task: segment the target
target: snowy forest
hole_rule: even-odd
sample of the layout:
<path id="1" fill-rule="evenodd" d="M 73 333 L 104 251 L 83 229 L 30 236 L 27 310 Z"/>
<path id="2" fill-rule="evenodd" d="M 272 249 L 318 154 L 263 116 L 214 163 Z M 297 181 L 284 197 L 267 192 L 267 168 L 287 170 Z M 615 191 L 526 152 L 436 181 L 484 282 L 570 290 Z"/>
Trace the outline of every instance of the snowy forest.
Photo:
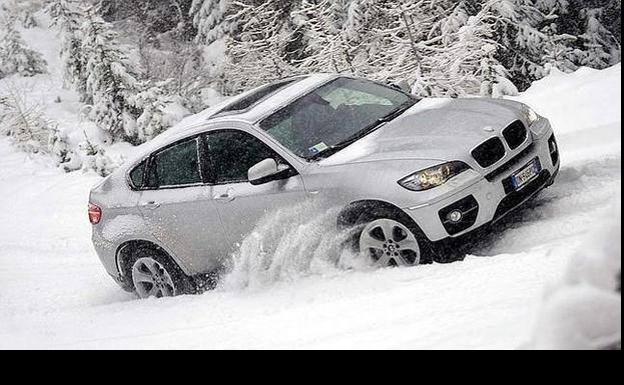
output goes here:
<path id="1" fill-rule="evenodd" d="M 87 166 L 106 176 L 113 162 L 105 156 L 101 143 L 144 143 L 179 122 L 185 116 L 202 111 L 222 99 L 279 78 L 313 72 L 350 73 L 389 83 L 405 83 L 420 97 L 460 97 L 470 95 L 494 97 L 516 94 L 554 70 L 570 73 L 583 66 L 602 70 L 621 61 L 621 0 L 177 0 L 2 0 L 0 11 L 0 79 L 16 75 L 27 77 L 49 72 L 47 61 L 21 38 L 29 29 L 44 25 L 61 40 L 58 54 L 62 68 L 63 86 L 79 95 L 82 115 L 97 127 L 103 140 L 94 140 L 85 134 L 81 141 L 69 140 L 67 130 L 33 105 L 14 87 L 0 87 L 0 131 L 31 152 L 50 152 L 67 172 Z"/>

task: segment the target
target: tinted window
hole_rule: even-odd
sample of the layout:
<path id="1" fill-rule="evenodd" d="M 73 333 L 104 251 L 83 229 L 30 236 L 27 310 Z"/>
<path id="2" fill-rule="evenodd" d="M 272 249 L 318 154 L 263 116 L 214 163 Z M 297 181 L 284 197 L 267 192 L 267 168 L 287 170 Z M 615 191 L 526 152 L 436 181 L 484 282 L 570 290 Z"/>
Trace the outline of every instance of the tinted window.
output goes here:
<path id="1" fill-rule="evenodd" d="M 188 141 L 175 145 L 159 153 L 154 156 L 150 167 L 149 184 L 151 187 L 184 185 L 198 183 L 202 182 L 198 164 L 198 154 L 197 139 L 193 139 Z"/>
<path id="2" fill-rule="evenodd" d="M 209 178 L 212 182 L 217 183 L 245 182 L 248 181 L 248 170 L 257 163 L 268 158 L 272 158 L 279 162 L 283 163 L 280 157 L 266 145 L 258 139 L 247 133 L 240 131 L 220 131 L 207 134 L 207 140 L 208 154 L 210 161 L 210 167 Z"/>
<path id="3" fill-rule="evenodd" d="M 214 116 L 218 116 L 226 114 L 230 112 L 235 112 L 242 111 L 248 109 L 263 99 L 273 94 L 283 88 L 293 83 L 302 79 L 301 77 L 297 79 L 291 79 L 274 83 L 263 87 L 240 100 L 230 105 L 219 112 Z"/>
<path id="4" fill-rule="evenodd" d="M 133 169 L 130 173 L 130 178 L 134 187 L 139 188 L 143 187 L 144 177 L 146 164 L 146 160 Z"/>

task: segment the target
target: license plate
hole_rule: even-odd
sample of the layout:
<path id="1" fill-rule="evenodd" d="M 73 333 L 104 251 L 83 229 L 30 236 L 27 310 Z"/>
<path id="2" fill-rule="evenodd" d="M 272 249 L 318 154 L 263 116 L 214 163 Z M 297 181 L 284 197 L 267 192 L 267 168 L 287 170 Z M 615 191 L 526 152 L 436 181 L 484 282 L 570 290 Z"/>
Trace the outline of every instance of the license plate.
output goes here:
<path id="1" fill-rule="evenodd" d="M 535 178 L 542 170 L 541 164 L 538 158 L 536 158 L 532 161 L 522 169 L 513 175 L 512 176 L 512 183 L 515 189 L 519 190 Z"/>

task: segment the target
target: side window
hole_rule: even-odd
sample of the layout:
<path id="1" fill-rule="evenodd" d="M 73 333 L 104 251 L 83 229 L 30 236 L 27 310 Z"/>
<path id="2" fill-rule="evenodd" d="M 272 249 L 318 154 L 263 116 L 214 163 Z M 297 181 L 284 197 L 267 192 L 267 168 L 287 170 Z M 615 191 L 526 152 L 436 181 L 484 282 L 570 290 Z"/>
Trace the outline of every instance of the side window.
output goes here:
<path id="1" fill-rule="evenodd" d="M 143 161 L 130 172 L 130 177 L 133 187 L 140 189 L 143 187 L 144 183 L 145 168 L 146 168 L 147 161 Z"/>
<path id="2" fill-rule="evenodd" d="M 264 159 L 271 158 L 275 159 L 279 163 L 285 163 L 281 157 L 260 140 L 249 134 L 241 131 L 230 130 L 224 131 L 211 132 L 206 135 L 207 151 L 210 167 L 210 181 L 218 184 L 244 182 L 248 181 L 248 169 Z"/>
<path id="3" fill-rule="evenodd" d="M 198 139 L 194 139 L 177 144 L 158 153 L 152 157 L 148 179 L 148 185 L 151 187 L 176 186 L 200 183 L 202 182 L 198 160 Z"/>

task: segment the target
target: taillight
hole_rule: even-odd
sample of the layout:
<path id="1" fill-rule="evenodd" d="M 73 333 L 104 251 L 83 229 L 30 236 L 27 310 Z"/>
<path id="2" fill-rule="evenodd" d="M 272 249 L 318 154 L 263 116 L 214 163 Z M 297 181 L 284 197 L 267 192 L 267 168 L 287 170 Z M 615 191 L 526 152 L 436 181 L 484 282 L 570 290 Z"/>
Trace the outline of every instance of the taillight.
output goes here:
<path id="1" fill-rule="evenodd" d="M 102 211 L 100 207 L 96 205 L 92 204 L 89 204 L 88 209 L 88 214 L 90 222 L 94 225 L 98 224 L 101 220 L 102 216 Z"/>

